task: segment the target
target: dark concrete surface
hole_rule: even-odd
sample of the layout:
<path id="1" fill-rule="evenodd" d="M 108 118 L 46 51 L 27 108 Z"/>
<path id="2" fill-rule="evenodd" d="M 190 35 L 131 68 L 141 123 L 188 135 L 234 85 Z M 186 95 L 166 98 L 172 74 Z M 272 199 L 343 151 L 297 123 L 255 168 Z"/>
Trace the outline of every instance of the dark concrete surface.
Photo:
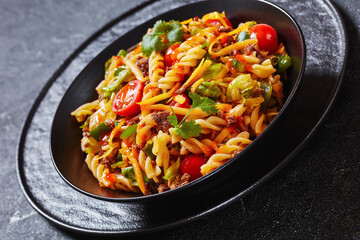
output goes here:
<path id="1" fill-rule="evenodd" d="M 159 233 L 147 237 L 162 239 L 342 239 L 360 239 L 360 112 L 360 83 L 359 60 L 360 2 L 356 0 L 337 0 L 333 2 L 341 12 L 345 21 L 349 42 L 349 57 L 344 82 L 334 106 L 316 134 L 288 165 L 261 187 L 241 200 L 230 205 L 224 209 L 192 223 L 169 231 Z M 105 24 L 142 1 L 97 1 L 93 0 L 83 1 L 63 0 L 65 1 L 15 0 L 13 1 L 0 1 L 0 87 L 2 99 L 0 103 L 0 147 L 2 172 L 0 170 L 0 239 L 81 239 L 86 237 L 65 232 L 51 225 L 30 206 L 20 189 L 17 179 L 15 166 L 17 150 L 16 145 L 28 112 L 38 94 L 52 75 L 75 49 Z"/>

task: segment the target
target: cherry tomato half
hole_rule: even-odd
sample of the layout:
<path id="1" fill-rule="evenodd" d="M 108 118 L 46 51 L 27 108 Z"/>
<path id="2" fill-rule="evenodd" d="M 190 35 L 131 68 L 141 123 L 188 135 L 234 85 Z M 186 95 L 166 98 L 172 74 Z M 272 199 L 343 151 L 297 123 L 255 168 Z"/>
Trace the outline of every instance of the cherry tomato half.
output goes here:
<path id="1" fill-rule="evenodd" d="M 210 25 L 214 26 L 219 25 L 223 25 L 219 19 L 209 19 L 205 21 L 205 25 L 208 26 L 212 26 Z M 228 26 L 232 28 L 233 28 L 233 27 L 230 21 L 225 17 L 223 19 Z"/>
<path id="2" fill-rule="evenodd" d="M 224 19 L 226 23 L 229 27 L 233 28 L 232 23 L 228 20 L 229 19 L 225 17 L 222 19 Z"/>
<path id="3" fill-rule="evenodd" d="M 175 95 L 175 96 L 171 102 L 168 104 L 171 106 L 183 108 L 189 108 L 190 106 L 190 101 L 186 94 L 182 93 L 178 95 Z M 180 103 L 181 102 L 176 101 L 177 96 L 180 96 L 185 99 L 184 102 Z"/>
<path id="4" fill-rule="evenodd" d="M 207 162 L 205 155 L 197 154 L 190 154 L 184 158 L 181 164 L 180 169 L 182 174 L 188 173 L 190 175 L 190 179 L 188 180 L 192 181 L 202 176 L 202 175 L 199 168 Z"/>
<path id="5" fill-rule="evenodd" d="M 120 116 L 127 117 L 131 117 L 136 115 L 141 111 L 140 106 L 136 103 L 140 101 L 141 101 L 142 98 L 144 85 L 143 84 L 140 80 L 135 80 L 126 84 L 116 95 L 113 101 L 112 106 L 112 111 L 118 115 Z"/>
<path id="6" fill-rule="evenodd" d="M 100 144 L 103 146 L 107 144 L 109 140 L 111 132 L 111 131 L 103 135 L 100 139 Z"/>
<path id="7" fill-rule="evenodd" d="M 211 25 L 214 26 L 218 25 L 222 25 L 220 21 L 221 20 L 215 19 L 208 19 L 207 21 L 206 19 L 205 25 L 207 26 Z"/>
<path id="8" fill-rule="evenodd" d="M 171 66 L 178 61 L 177 56 L 179 52 L 177 49 L 180 45 L 181 44 L 175 44 L 171 46 L 167 49 L 167 50 L 165 54 L 165 62 L 166 66 L 172 67 Z"/>
<path id="9" fill-rule="evenodd" d="M 265 51 L 273 53 L 277 50 L 278 46 L 278 36 L 274 28 L 266 24 L 258 24 L 250 28 L 250 38 L 254 39 L 258 39 L 258 43 L 259 49 Z"/>
<path id="10" fill-rule="evenodd" d="M 177 94 L 169 104 L 171 106 L 183 108 L 189 108 L 191 104 L 190 105 L 190 101 L 188 97 L 183 93 L 182 94 L 178 94 L 186 100 L 182 103 L 181 103 L 177 101 L 176 100 L 176 96 L 178 96 Z M 183 118 L 185 116 L 180 115 L 176 115 L 178 120 L 179 123 Z"/>

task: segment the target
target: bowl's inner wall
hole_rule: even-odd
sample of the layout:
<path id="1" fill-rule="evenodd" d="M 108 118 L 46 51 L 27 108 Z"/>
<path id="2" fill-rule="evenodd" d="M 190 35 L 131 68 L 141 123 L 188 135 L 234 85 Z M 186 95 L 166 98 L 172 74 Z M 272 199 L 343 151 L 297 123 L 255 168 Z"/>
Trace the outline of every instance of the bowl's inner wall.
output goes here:
<path id="1" fill-rule="evenodd" d="M 74 109 L 87 102 L 92 101 L 97 98 L 95 88 L 103 78 L 104 72 L 104 63 L 121 48 L 126 49 L 140 41 L 147 30 L 147 28 L 153 26 L 155 20 L 146 23 L 129 32 L 115 41 L 96 57 L 89 64 L 79 75 L 68 89 L 61 102 L 55 116 L 51 136 L 51 149 L 54 162 L 60 174 L 68 183 L 85 192 L 96 196 L 112 198 L 129 198 L 139 196 L 135 194 L 122 192 L 99 187 L 97 180 L 95 179 L 84 161 L 85 155 L 80 148 L 80 142 L 82 135 L 80 128 L 80 124 L 70 114 Z M 303 58 L 303 49 L 301 37 L 295 25 L 288 16 L 277 8 L 267 3 L 254 1 L 248 1 L 240 6 L 235 2 L 223 4 L 221 1 L 210 1 L 205 6 L 201 3 L 185 6 L 178 10 L 173 10 L 158 17 L 157 19 L 168 20 L 174 19 L 183 20 L 196 16 L 201 16 L 212 11 L 225 11 L 235 28 L 241 22 L 252 20 L 262 23 L 267 23 L 276 29 L 280 40 L 284 43 L 289 54 L 293 60 L 293 65 L 291 69 L 288 73 L 288 79 L 284 89 L 285 97 L 288 96 L 293 89 L 299 75 Z M 195 7 L 198 5 L 202 7 Z"/>

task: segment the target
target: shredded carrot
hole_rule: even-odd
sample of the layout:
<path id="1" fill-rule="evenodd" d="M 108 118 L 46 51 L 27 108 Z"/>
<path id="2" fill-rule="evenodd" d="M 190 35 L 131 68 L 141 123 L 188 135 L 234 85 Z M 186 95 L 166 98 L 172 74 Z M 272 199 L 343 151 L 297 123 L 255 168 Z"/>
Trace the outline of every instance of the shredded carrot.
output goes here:
<path id="1" fill-rule="evenodd" d="M 135 177 L 136 180 L 142 193 L 145 194 L 145 186 L 142 174 L 138 161 L 137 162 L 138 155 L 137 150 L 136 152 L 135 148 L 132 148 L 132 153 L 128 154 L 127 155 L 128 159 L 129 158 L 133 168 L 134 169 Z"/>
<path id="2" fill-rule="evenodd" d="M 158 102 L 166 99 L 171 97 L 175 91 L 179 88 L 181 83 L 179 81 L 171 90 L 167 92 L 154 97 L 143 101 L 138 103 L 140 105 L 149 105 L 154 104 Z"/>

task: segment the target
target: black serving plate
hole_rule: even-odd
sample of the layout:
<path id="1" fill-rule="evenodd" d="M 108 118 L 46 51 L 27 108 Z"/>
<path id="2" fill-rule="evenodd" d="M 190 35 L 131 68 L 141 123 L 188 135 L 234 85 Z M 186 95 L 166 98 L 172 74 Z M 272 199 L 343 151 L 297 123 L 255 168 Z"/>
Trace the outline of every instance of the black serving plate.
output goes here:
<path id="1" fill-rule="evenodd" d="M 51 149 L 55 167 L 66 182 L 76 189 L 86 194 L 106 200 L 118 200 L 125 201 L 146 200 L 157 201 L 160 197 L 165 199 L 170 195 L 177 199 L 186 195 L 193 197 L 197 196 L 200 192 L 206 192 L 210 189 L 218 188 L 218 183 L 232 188 L 233 177 L 243 183 L 253 175 L 251 171 L 247 171 L 249 163 L 257 165 L 259 171 L 268 161 L 267 156 L 270 150 L 274 151 L 283 137 L 279 135 L 283 123 L 275 123 L 279 121 L 284 121 L 287 107 L 296 93 L 297 88 L 301 80 L 305 66 L 305 43 L 300 29 L 294 19 L 283 10 L 269 3 L 260 1 L 209 1 L 211 2 L 193 4 L 167 12 L 141 25 L 118 39 L 106 48 L 89 63 L 74 81 L 66 92 L 58 108 L 54 118 L 51 134 Z M 148 197 L 122 191 L 116 191 L 105 188 L 101 188 L 84 161 L 86 155 L 81 152 L 80 145 L 81 133 L 80 124 L 69 114 L 81 105 L 96 99 L 97 95 L 95 88 L 103 79 L 104 73 L 104 63 L 121 49 L 126 49 L 140 41 L 149 27 L 153 26 L 156 20 L 169 20 L 173 19 L 184 20 L 196 16 L 201 16 L 216 10 L 225 11 L 230 21 L 236 26 L 242 22 L 254 20 L 259 23 L 267 23 L 276 29 L 280 40 L 284 43 L 289 54 L 293 60 L 293 65 L 289 73 L 284 89 L 286 99 L 283 107 L 275 119 L 260 136 L 243 151 L 225 164 L 211 173 L 169 193 L 155 194 Z M 238 174 L 240 169 L 247 169 L 239 178 Z M 191 9 L 200 9 L 195 12 Z"/>
<path id="2" fill-rule="evenodd" d="M 294 0 L 290 0 L 283 4 L 295 17 L 304 32 L 307 45 L 306 69 L 300 85 L 298 85 L 304 65 L 301 60 L 305 55 L 303 43 L 298 37 L 298 27 L 285 12 L 274 5 L 263 1 L 235 1 L 229 0 L 200 2 L 182 7 L 160 15 L 129 32 L 123 37 L 116 39 L 117 27 L 126 29 L 126 25 L 133 21 L 138 21 L 139 17 L 154 13 L 161 13 L 163 8 L 187 3 L 187 1 L 176 0 L 156 2 L 128 15 L 121 21 L 105 28 L 79 48 L 49 81 L 34 105 L 24 126 L 18 148 L 18 171 L 19 181 L 25 195 L 32 206 L 47 219 L 61 227 L 78 232 L 108 234 L 135 234 L 167 229 L 196 219 L 218 209 L 243 196 L 267 180 L 283 167 L 309 138 L 327 113 L 334 100 L 342 80 L 347 50 L 347 44 L 342 21 L 337 12 L 328 1 L 314 0 L 310 5 Z M 83 103 L 94 99 L 96 95 L 94 88 L 102 78 L 104 62 L 120 48 L 127 48 L 138 42 L 149 27 L 158 19 L 184 19 L 214 11 L 225 10 L 234 23 L 244 20 L 254 20 L 272 25 L 284 41 L 288 51 L 295 59 L 287 89 L 287 101 L 282 111 L 262 135 L 258 138 L 241 154 L 207 176 L 175 190 L 151 196 L 131 196 L 98 187 L 95 179 L 88 170 L 79 147 L 81 133 L 75 120 L 69 115 L 71 111 Z M 53 139 L 51 148 L 55 164 L 62 176 L 61 178 L 53 166 L 48 148 L 50 131 Z M 315 24 L 320 16 L 325 25 L 322 29 Z M 84 69 L 73 83 L 80 65 Z M 108 38 L 115 40 L 111 45 L 104 44 Z M 291 45 L 292 38 L 299 39 L 298 44 Z M 93 54 L 105 48 L 95 59 Z M 271 15 L 272 11 L 280 12 L 276 15 Z M 91 58 L 93 60 L 85 67 Z"/>

